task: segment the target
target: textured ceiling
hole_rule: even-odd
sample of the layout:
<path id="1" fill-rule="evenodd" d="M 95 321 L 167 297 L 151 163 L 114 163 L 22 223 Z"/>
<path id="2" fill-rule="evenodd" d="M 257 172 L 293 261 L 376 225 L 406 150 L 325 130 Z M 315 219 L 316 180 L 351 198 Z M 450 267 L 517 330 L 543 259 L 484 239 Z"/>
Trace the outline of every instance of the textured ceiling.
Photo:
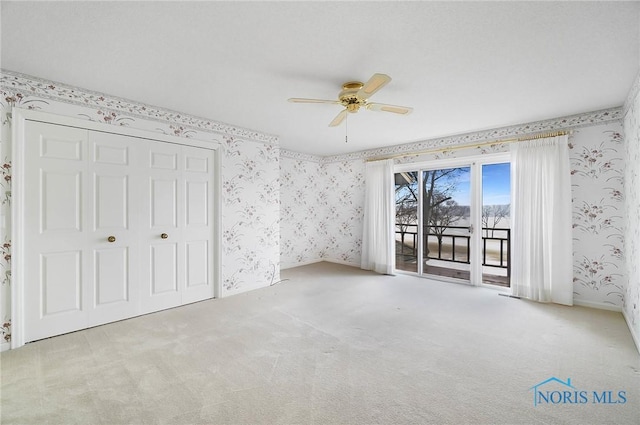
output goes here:
<path id="1" fill-rule="evenodd" d="M 312 154 L 331 155 L 564 116 L 622 105 L 638 71 L 640 2 L 337 2 L 2 2 L 1 65 L 5 69 L 155 105 L 279 136 L 283 148 Z M 367 80 L 374 72 L 387 73 L 394 80 L 372 97 L 372 101 L 415 107 L 410 116 L 362 110 L 348 118 L 349 141 L 345 144 L 345 126 L 329 129 L 328 124 L 340 110 L 339 105 L 289 104 L 287 97 L 335 99 L 344 81 Z"/>

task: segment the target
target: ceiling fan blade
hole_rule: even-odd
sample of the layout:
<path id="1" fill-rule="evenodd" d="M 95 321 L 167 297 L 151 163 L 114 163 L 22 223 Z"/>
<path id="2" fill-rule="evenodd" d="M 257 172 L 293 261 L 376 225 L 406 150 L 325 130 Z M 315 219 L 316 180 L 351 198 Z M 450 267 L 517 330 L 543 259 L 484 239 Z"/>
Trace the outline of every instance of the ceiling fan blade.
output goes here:
<path id="1" fill-rule="evenodd" d="M 347 109 L 344 109 L 333 119 L 329 125 L 330 127 L 334 127 L 340 125 L 341 123 L 345 118 L 348 112 Z"/>
<path id="2" fill-rule="evenodd" d="M 367 109 L 374 111 L 392 112 L 393 113 L 405 115 L 411 113 L 413 110 L 413 108 L 409 107 L 400 106 L 384 104 L 376 103 L 368 103 L 366 106 Z"/>
<path id="3" fill-rule="evenodd" d="M 391 77 L 385 74 L 376 73 L 371 77 L 357 93 L 358 96 L 363 99 L 367 99 L 391 81 Z"/>
<path id="4" fill-rule="evenodd" d="M 340 102 L 336 100 L 328 100 L 316 99 L 296 98 L 289 98 L 288 100 L 289 102 L 298 103 L 312 103 L 333 104 L 340 104 Z"/>

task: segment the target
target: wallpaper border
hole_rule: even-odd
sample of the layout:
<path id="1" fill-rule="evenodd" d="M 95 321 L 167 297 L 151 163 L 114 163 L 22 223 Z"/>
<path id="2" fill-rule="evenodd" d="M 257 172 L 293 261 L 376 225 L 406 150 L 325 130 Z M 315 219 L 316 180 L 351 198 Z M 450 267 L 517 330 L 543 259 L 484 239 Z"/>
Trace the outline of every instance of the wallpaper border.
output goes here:
<path id="1" fill-rule="evenodd" d="M 329 163 L 356 160 L 363 160 L 374 157 L 402 154 L 411 154 L 415 152 L 429 149 L 450 147 L 515 137 L 541 132 L 590 126 L 613 121 L 622 121 L 624 114 L 624 107 L 617 107 L 551 119 L 498 128 L 489 130 L 473 132 L 439 138 L 427 139 L 423 141 L 408 143 L 338 155 L 328 156 L 317 156 L 281 149 L 281 157 L 299 160 L 304 160 L 322 163 Z"/>
<path id="2" fill-rule="evenodd" d="M 297 160 L 302 160 L 312 162 L 323 163 L 325 157 L 318 155 L 309 154 L 303 153 L 281 148 L 280 151 L 280 157 L 285 158 Z"/>
<path id="3" fill-rule="evenodd" d="M 482 131 L 472 132 L 456 135 L 403 144 L 339 155 L 323 157 L 322 163 L 327 163 L 371 158 L 375 157 L 402 154 L 411 154 L 418 151 L 457 146 L 470 145 L 480 142 L 489 142 L 502 139 L 522 136 L 542 132 L 591 126 L 612 121 L 623 121 L 623 107 L 616 107 L 546 120 L 532 122 Z"/>
<path id="4" fill-rule="evenodd" d="M 5 69 L 0 69 L 0 86 L 12 93 L 29 93 L 35 96 L 69 104 L 87 107 L 96 107 L 113 112 L 124 113 L 128 115 L 163 123 L 177 123 L 192 129 L 216 132 L 270 144 L 278 145 L 280 140 L 277 136 L 239 127 L 184 113 L 94 91 L 23 74 Z"/>

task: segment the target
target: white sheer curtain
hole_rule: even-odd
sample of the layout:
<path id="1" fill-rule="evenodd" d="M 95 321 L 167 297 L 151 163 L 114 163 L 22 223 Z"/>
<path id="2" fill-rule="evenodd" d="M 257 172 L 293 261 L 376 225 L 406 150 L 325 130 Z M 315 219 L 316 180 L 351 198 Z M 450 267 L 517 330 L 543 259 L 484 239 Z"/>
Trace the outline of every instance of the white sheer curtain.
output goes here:
<path id="1" fill-rule="evenodd" d="M 511 259 L 511 287 L 514 295 L 537 301 L 573 305 L 572 224 L 570 171 L 567 136 L 559 136 L 512 144 L 511 152 L 512 176 L 513 181 L 512 206 L 512 219 L 513 237 Z"/>
<path id="2" fill-rule="evenodd" d="M 393 160 L 374 161 L 366 163 L 365 180 L 365 198 L 362 249 L 361 268 L 385 274 L 392 274 L 394 266 L 394 242 L 395 238 L 394 227 L 395 218 L 394 199 Z"/>

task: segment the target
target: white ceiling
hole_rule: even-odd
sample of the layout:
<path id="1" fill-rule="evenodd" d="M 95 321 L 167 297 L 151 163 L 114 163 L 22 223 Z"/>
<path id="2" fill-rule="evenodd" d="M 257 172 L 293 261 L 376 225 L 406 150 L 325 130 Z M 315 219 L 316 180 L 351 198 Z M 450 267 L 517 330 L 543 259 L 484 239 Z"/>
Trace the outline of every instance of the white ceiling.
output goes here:
<path id="1" fill-rule="evenodd" d="M 2 68 L 187 113 L 279 136 L 281 146 L 294 151 L 323 155 L 338 154 L 592 111 L 622 105 L 639 68 L 639 32 L 640 2 L 630 2 L 326 2 L 2 2 Z M 327 127 L 341 107 L 334 105 L 288 103 L 288 97 L 335 99 L 344 81 L 368 79 L 374 72 L 387 73 L 394 81 L 372 97 L 372 101 L 415 107 L 410 116 L 362 110 L 348 119 L 349 141 L 345 144 L 345 127 Z"/>

